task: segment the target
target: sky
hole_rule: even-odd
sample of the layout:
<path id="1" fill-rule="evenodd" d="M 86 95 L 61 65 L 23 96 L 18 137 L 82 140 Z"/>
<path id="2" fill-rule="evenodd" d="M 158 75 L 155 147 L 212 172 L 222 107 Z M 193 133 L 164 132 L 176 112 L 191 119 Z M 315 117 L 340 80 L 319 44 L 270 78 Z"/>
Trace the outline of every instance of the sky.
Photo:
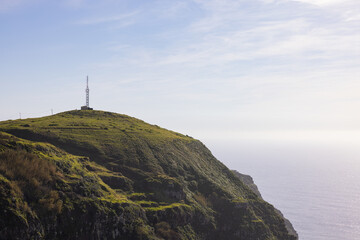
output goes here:
<path id="1" fill-rule="evenodd" d="M 0 121 L 19 118 L 19 112 L 23 118 L 51 115 L 51 108 L 55 113 L 76 109 L 85 104 L 85 82 L 88 74 L 90 83 L 90 106 L 96 109 L 126 114 L 163 127 L 183 133 L 204 141 L 271 140 L 329 141 L 360 145 L 360 2 L 355 0 L 140 0 L 0 0 Z"/>

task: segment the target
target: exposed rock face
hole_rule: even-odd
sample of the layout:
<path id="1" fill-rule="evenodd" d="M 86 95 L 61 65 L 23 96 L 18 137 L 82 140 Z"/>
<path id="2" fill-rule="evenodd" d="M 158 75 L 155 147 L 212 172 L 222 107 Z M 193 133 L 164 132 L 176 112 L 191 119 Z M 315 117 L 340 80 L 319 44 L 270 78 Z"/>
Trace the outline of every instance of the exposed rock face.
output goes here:
<path id="1" fill-rule="evenodd" d="M 251 190 L 225 166 L 215 158 L 201 142 L 190 137 L 164 129 L 124 115 L 98 111 L 84 111 L 67 112 L 44 118 L 0 122 L 0 239 L 202 239 L 206 240 L 225 239 L 276 239 L 283 240 L 297 239 L 287 231 L 284 220 L 273 206 L 265 202 Z"/>
<path id="2" fill-rule="evenodd" d="M 232 170 L 235 175 L 247 186 L 259 197 L 262 198 L 260 191 L 259 191 L 257 186 L 254 182 L 252 177 L 251 176 L 240 173 L 238 171 L 234 170 Z"/>
<path id="3" fill-rule="evenodd" d="M 235 175 L 246 185 L 260 198 L 262 198 L 262 197 L 258 188 L 254 182 L 252 177 L 251 176 L 240 173 L 238 171 L 234 170 L 232 170 Z M 274 210 L 284 219 L 286 227 L 289 233 L 290 234 L 294 236 L 298 239 L 298 235 L 296 231 L 290 221 L 284 217 L 280 210 L 276 209 Z"/>

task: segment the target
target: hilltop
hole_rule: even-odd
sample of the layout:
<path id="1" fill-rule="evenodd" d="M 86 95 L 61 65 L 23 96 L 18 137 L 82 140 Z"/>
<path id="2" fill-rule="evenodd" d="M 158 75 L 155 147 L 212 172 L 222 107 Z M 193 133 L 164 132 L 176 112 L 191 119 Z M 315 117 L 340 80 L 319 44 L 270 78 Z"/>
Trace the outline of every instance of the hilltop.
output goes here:
<path id="1" fill-rule="evenodd" d="M 194 239 L 297 239 L 287 231 L 284 220 L 274 207 L 259 197 L 230 170 L 213 156 L 209 150 L 198 140 L 125 115 L 100 111 L 71 111 L 40 118 L 0 122 L 0 239 Z"/>

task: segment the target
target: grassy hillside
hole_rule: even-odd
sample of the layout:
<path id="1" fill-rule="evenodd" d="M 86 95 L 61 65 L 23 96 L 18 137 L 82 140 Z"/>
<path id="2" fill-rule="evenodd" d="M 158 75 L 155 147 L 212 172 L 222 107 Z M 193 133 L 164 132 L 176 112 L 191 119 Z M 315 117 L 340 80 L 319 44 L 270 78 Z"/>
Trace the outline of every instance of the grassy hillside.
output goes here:
<path id="1" fill-rule="evenodd" d="M 210 151 L 199 141 L 187 136 L 173 132 L 128 116 L 100 111 L 70 111 L 48 117 L 0 122 L 0 194 L 0 204 L 7 218 L 0 218 L 0 238 L 5 239 L 11 234 L 40 239 L 71 239 L 75 236 L 85 239 L 173 239 L 296 239 L 286 231 L 283 218 L 271 206 L 258 197 L 225 166 L 213 157 Z"/>

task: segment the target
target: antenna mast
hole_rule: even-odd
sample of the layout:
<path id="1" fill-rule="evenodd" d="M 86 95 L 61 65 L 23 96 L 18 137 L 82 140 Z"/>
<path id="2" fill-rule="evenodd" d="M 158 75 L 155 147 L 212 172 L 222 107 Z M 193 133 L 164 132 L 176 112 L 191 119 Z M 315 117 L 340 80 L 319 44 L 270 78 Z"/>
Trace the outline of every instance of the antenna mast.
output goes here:
<path id="1" fill-rule="evenodd" d="M 87 80 L 86 95 L 86 107 L 89 108 L 89 92 L 88 81 L 88 77 L 87 75 Z"/>
<path id="2" fill-rule="evenodd" d="M 87 79 L 86 94 L 86 104 L 85 106 L 81 106 L 81 110 L 93 110 L 93 108 L 90 108 L 89 105 L 89 90 L 88 79 L 88 75 L 87 77 L 86 81 Z"/>

